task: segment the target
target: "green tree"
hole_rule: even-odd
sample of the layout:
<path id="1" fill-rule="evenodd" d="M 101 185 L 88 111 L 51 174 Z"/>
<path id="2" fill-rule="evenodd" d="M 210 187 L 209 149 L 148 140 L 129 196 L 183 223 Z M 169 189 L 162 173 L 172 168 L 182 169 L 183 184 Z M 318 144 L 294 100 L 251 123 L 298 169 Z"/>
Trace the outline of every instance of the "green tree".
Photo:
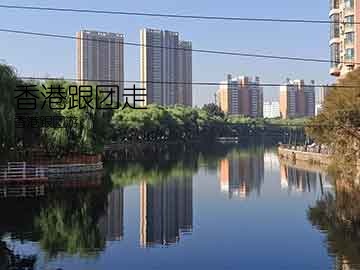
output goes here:
<path id="1" fill-rule="evenodd" d="M 202 108 L 202 110 L 206 111 L 208 114 L 209 115 L 213 117 L 219 117 L 223 119 L 225 118 L 225 113 L 223 112 L 219 106 L 214 103 L 208 103 L 210 104 L 205 104 Z"/>
<path id="2" fill-rule="evenodd" d="M 321 113 L 310 122 L 306 132 L 319 144 L 327 145 L 333 152 L 335 161 L 343 166 L 351 164 L 354 165 L 360 158 L 360 68 L 354 71 L 349 73 L 344 79 L 340 79 L 337 84 L 331 87 L 329 93 L 326 97 Z"/>
<path id="3" fill-rule="evenodd" d="M 96 86 L 92 87 L 93 92 L 91 98 L 80 98 L 79 93 L 74 96 L 67 95 L 64 101 L 65 109 L 57 110 L 53 110 L 54 114 L 70 119 L 71 118 L 76 119 L 76 125 L 65 125 L 65 128 L 49 128 L 43 129 L 43 140 L 46 146 L 49 151 L 54 151 L 58 153 L 66 153 L 70 151 L 84 153 L 95 153 L 101 151 L 105 143 L 108 139 L 110 135 L 110 123 L 112 116 L 112 112 L 108 110 L 101 110 L 96 108 L 96 103 L 95 96 Z M 60 86 L 67 90 L 71 83 L 65 81 L 55 82 L 47 81 L 45 85 L 62 85 Z M 74 108 L 70 108 L 70 99 L 74 98 L 77 100 L 79 105 Z"/>
<path id="4" fill-rule="evenodd" d="M 16 87 L 19 82 L 16 76 L 14 69 L 7 65 L 0 64 L 0 149 L 9 148 L 15 144 L 15 98 L 14 91 Z"/>

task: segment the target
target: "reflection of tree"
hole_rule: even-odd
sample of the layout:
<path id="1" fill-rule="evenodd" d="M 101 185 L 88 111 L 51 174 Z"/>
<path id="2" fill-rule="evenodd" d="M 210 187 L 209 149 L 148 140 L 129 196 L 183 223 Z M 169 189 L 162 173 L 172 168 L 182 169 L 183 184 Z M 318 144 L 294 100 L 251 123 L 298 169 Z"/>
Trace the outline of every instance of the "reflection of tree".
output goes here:
<path id="1" fill-rule="evenodd" d="M 114 169 L 113 173 L 111 178 L 114 184 L 120 186 L 125 186 L 139 183 L 142 181 L 146 180 L 147 183 L 158 183 L 170 178 L 173 177 L 189 176 L 190 177 L 196 172 L 197 168 L 190 168 L 181 162 L 170 162 L 166 164 L 152 164 L 152 166 L 146 162 L 140 163 L 128 163 Z"/>
<path id="2" fill-rule="evenodd" d="M 44 205 L 35 221 L 36 226 L 40 233 L 40 243 L 43 249 L 48 252 L 49 256 L 55 256 L 62 252 L 70 254 L 78 254 L 82 256 L 88 255 L 95 250 L 102 250 L 105 246 L 105 236 L 101 234 L 97 225 L 100 217 L 104 210 L 106 204 L 108 189 L 106 185 L 96 190 L 82 190 L 78 191 L 60 190 L 50 196 Z"/>
<path id="3" fill-rule="evenodd" d="M 108 168 L 111 173 L 111 179 L 113 183 L 118 186 L 125 186 L 139 183 L 144 180 L 148 183 L 155 183 L 169 179 L 178 177 L 193 176 L 197 171 L 200 165 L 206 164 L 210 169 L 216 169 L 218 160 L 225 156 L 233 146 L 226 146 L 215 144 L 210 147 L 202 145 L 188 145 L 184 146 L 174 145 L 162 153 L 162 158 L 156 159 L 145 159 L 135 162 L 130 162 L 112 163 Z M 145 155 L 147 158 L 152 157 L 151 151 Z"/>
<path id="4" fill-rule="evenodd" d="M 336 256 L 337 262 L 337 269 L 344 269 L 343 266 L 351 266 L 355 268 L 348 268 L 351 269 L 360 269 L 360 187 L 351 187 L 348 183 L 342 182 L 338 182 L 336 186 L 336 195 L 328 193 L 322 199 L 317 202 L 315 206 L 310 208 L 308 212 L 308 217 L 311 223 L 320 230 L 326 232 L 327 236 L 327 242 L 329 253 Z"/>

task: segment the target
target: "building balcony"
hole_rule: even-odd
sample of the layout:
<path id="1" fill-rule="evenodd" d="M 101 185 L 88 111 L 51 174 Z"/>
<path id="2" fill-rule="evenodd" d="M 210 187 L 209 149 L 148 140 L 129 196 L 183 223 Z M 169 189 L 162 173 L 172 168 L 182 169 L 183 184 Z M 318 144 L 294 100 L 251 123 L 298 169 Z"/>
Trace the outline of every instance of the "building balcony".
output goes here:
<path id="1" fill-rule="evenodd" d="M 340 14 L 341 10 L 338 8 L 333 8 L 335 9 L 331 9 L 329 13 L 329 17 L 330 17 L 335 14 Z"/>
<path id="2" fill-rule="evenodd" d="M 344 28 L 343 32 L 345 33 L 352 32 L 354 31 L 354 24 L 348 24 L 344 23 L 344 25 L 343 30 Z"/>
<path id="3" fill-rule="evenodd" d="M 354 48 L 354 40 L 347 40 L 345 39 L 344 41 L 345 49 L 350 48 Z M 351 57 L 350 58 L 351 60 Z"/>
<path id="4" fill-rule="evenodd" d="M 338 77 L 339 75 L 340 77 L 340 69 L 336 67 L 332 67 L 330 70 L 330 75 Z"/>
<path id="5" fill-rule="evenodd" d="M 345 8 L 344 11 L 344 17 L 352 15 L 354 15 L 354 8 Z"/>
<path id="6" fill-rule="evenodd" d="M 330 46 L 335 43 L 339 43 L 340 44 L 341 43 L 341 39 L 338 37 L 330 39 L 329 44 Z"/>
<path id="7" fill-rule="evenodd" d="M 354 61 L 354 57 L 346 56 L 345 55 L 345 59 L 343 64 L 347 67 L 349 68 L 353 68 L 355 65 Z"/>

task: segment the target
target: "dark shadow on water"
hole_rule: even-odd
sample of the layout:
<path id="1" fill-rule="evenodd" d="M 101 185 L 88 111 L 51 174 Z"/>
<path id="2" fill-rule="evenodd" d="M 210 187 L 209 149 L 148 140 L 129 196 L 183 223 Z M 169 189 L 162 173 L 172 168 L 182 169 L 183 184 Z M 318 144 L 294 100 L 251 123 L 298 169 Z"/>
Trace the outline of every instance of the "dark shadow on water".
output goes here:
<path id="1" fill-rule="evenodd" d="M 329 253 L 334 259 L 335 269 L 339 270 L 348 269 L 360 269 L 360 187 L 350 179 L 336 179 L 335 184 L 335 192 L 327 192 L 317 201 L 315 205 L 309 208 L 308 213 L 308 218 L 312 225 L 325 234 L 326 238 L 325 242 Z"/>

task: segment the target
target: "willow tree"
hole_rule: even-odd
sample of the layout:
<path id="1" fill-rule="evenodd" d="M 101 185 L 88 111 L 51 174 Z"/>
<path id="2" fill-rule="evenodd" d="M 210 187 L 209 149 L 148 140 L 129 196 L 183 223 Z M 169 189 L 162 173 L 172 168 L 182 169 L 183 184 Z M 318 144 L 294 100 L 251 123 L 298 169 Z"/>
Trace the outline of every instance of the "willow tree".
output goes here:
<path id="1" fill-rule="evenodd" d="M 6 65 L 0 64 L 0 148 L 8 148 L 15 144 L 15 108 L 14 91 L 16 88 L 18 82 L 15 71 L 11 67 Z"/>
<path id="2" fill-rule="evenodd" d="M 64 101 L 63 108 L 58 110 L 52 110 L 57 115 L 63 117 L 68 120 L 73 118 L 74 122 L 63 125 L 66 127 L 64 128 L 47 128 L 43 130 L 43 139 L 48 150 L 58 153 L 78 152 L 81 153 L 95 153 L 101 151 L 105 142 L 105 141 L 109 134 L 109 129 L 112 112 L 109 110 L 102 110 L 97 108 L 95 96 L 96 86 L 92 86 L 92 97 L 81 98 L 79 92 L 75 95 L 70 96 L 67 92 Z M 55 82 L 49 81 L 44 84 L 48 86 L 52 84 L 59 85 L 65 89 L 69 89 L 69 85 L 75 85 L 65 81 L 59 81 Z M 75 107 L 69 107 L 73 100 L 77 100 Z"/>
<path id="3" fill-rule="evenodd" d="M 339 80 L 335 85 L 331 87 L 323 105 L 321 113 L 310 122 L 306 132 L 319 144 L 327 145 L 333 153 L 334 161 L 343 167 L 352 166 L 360 159 L 360 68 L 348 74 L 345 78 Z"/>

